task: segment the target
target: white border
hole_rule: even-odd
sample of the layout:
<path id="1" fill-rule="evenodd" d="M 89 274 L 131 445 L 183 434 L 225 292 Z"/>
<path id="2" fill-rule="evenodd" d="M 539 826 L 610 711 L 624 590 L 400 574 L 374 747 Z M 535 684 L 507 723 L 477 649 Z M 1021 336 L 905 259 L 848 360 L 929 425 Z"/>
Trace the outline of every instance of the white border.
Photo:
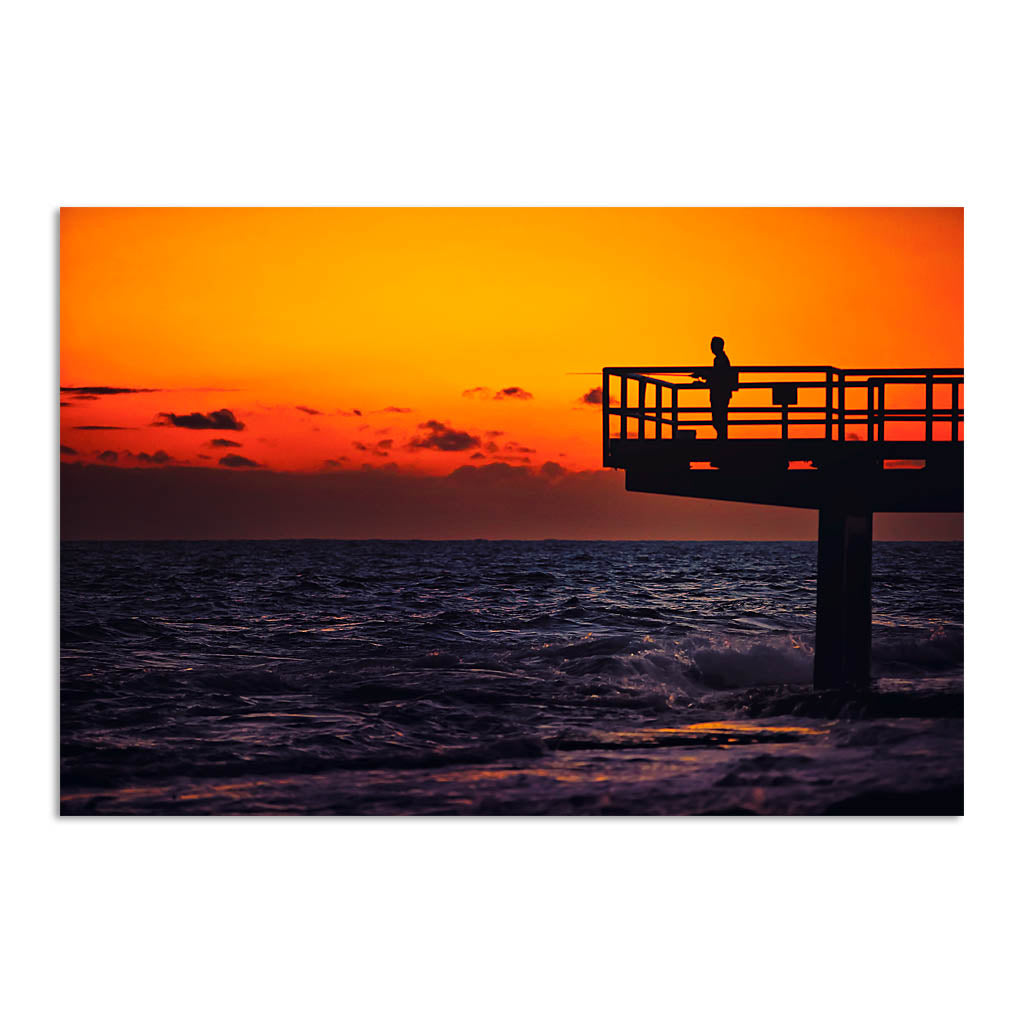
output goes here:
<path id="1" fill-rule="evenodd" d="M 36 3 L 10 15 L 3 70 L 8 116 L 3 258 L 8 458 L 4 776 L 11 808 L 7 866 L 12 1020 L 136 1021 L 313 1019 L 602 1020 L 708 1014 L 720 1021 L 767 1015 L 795 1021 L 1000 1019 L 1017 1000 L 1011 984 L 1020 887 L 1016 880 L 1016 723 L 1021 718 L 1015 655 L 1018 503 L 1010 403 L 997 384 L 1019 371 L 1021 207 L 1013 96 L 1020 93 L 1018 35 L 1000 4 L 752 4 L 413 3 L 251 5 L 206 2 L 169 5 Z M 967 531 L 968 817 L 962 821 L 145 821 L 55 820 L 55 408 L 54 209 L 60 205 L 486 205 L 967 205 L 967 373 L 971 377 Z"/>

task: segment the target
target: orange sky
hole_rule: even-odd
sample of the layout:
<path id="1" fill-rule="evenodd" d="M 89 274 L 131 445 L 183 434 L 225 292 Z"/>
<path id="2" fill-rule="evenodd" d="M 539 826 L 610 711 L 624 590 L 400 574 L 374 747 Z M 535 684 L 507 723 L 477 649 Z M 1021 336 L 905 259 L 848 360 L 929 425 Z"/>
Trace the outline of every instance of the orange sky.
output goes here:
<path id="1" fill-rule="evenodd" d="M 535 467 L 552 460 L 573 471 L 600 467 L 600 414 L 579 401 L 601 378 L 571 375 L 609 365 L 707 363 L 710 335 L 723 335 L 734 364 L 801 363 L 847 366 L 963 365 L 963 223 L 958 209 L 67 209 L 61 213 L 61 387 L 108 387 L 159 390 L 92 397 L 63 393 L 61 440 L 77 460 L 149 464 L 138 456 L 165 452 L 176 464 L 215 466 L 224 455 L 241 456 L 269 469 L 313 471 L 392 463 L 411 471 L 445 475 L 458 466 L 502 459 Z M 231 432 L 154 424 L 163 412 L 181 416 L 229 409 L 245 428 Z M 455 447 L 464 433 L 480 442 L 457 452 L 409 444 L 442 436 L 428 421 L 443 423 Z M 534 397 L 494 399 L 496 391 L 519 387 Z"/>

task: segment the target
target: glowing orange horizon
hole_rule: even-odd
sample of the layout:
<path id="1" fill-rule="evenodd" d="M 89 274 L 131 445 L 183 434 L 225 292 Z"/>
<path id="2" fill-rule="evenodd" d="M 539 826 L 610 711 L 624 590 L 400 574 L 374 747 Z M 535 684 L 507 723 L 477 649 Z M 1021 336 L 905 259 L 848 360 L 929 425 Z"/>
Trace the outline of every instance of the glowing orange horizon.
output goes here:
<path id="1" fill-rule="evenodd" d="M 63 393 L 62 441 L 79 459 L 145 465 L 162 451 L 177 464 L 216 465 L 226 455 L 278 470 L 321 470 L 393 463 L 411 473 L 447 473 L 457 466 L 500 460 L 537 467 L 551 460 L 573 470 L 600 466 L 600 412 L 581 401 L 604 365 L 707 364 L 709 337 L 721 334 L 735 364 L 830 364 L 840 366 L 959 366 L 963 363 L 962 209 L 166 209 L 65 209 L 61 216 L 61 385 L 65 388 L 126 388 L 125 393 Z M 171 419 L 229 411 L 245 429 L 198 430 L 172 425 Z"/>

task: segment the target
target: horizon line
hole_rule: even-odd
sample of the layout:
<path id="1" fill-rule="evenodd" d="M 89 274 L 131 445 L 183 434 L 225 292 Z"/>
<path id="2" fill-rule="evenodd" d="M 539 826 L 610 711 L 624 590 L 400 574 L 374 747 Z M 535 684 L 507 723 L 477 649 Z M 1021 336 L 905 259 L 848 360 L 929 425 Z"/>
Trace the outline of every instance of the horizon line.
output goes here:
<path id="1" fill-rule="evenodd" d="M 755 544 L 772 543 L 787 544 L 796 543 L 817 544 L 817 539 L 739 538 L 576 538 L 551 537 L 537 538 L 508 537 L 500 538 L 473 537 L 451 538 L 405 537 L 348 537 L 280 536 L 276 537 L 213 537 L 191 538 L 173 537 L 155 538 L 135 537 L 106 538 L 102 537 L 59 538 L 59 543 L 266 543 L 274 542 L 409 543 L 564 543 L 587 544 L 626 543 L 687 543 L 691 544 L 722 543 Z M 875 539 L 874 544 L 922 544 L 941 543 L 964 544 L 963 539 L 934 538 L 915 539 Z"/>

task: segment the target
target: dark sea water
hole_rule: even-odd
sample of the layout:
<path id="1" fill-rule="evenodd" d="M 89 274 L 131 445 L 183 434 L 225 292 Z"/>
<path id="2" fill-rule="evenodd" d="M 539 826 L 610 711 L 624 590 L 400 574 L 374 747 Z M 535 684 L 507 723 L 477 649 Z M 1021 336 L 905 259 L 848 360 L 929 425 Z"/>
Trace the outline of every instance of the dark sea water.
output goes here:
<path id="1" fill-rule="evenodd" d="M 863 695 L 814 694 L 810 687 L 814 634 L 816 547 L 813 543 L 252 541 L 248 542 L 64 543 L 61 550 L 61 805 L 65 814 L 400 814 L 959 813 L 962 804 L 963 554 L 962 544 L 874 544 L 874 687 Z"/>

